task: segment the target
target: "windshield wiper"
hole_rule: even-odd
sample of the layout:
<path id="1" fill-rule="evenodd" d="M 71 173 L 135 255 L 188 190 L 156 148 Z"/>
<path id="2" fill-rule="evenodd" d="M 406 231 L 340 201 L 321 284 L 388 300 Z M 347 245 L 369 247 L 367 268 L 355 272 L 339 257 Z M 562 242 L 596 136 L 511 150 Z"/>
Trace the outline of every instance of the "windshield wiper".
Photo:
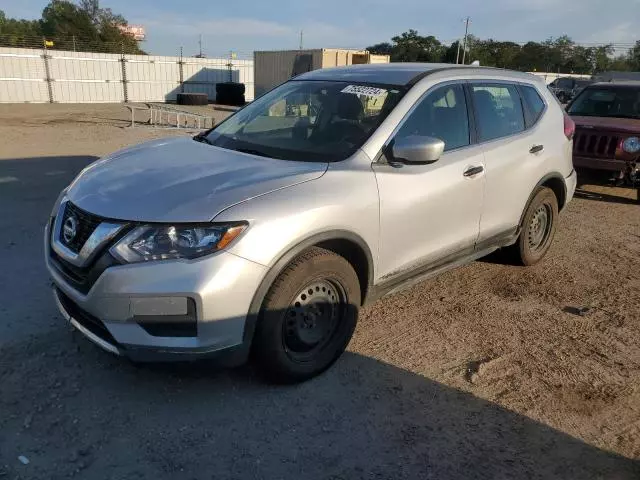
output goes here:
<path id="1" fill-rule="evenodd" d="M 201 143 L 205 143 L 210 145 L 214 145 L 207 137 L 209 133 L 210 133 L 212 129 L 210 129 L 202 132 L 201 132 L 193 137 L 193 141 L 194 140 Z"/>
<path id="2" fill-rule="evenodd" d="M 244 153 L 263 157 L 272 158 L 274 157 L 272 157 L 263 152 L 254 149 L 246 148 L 235 148 L 236 151 Z"/>

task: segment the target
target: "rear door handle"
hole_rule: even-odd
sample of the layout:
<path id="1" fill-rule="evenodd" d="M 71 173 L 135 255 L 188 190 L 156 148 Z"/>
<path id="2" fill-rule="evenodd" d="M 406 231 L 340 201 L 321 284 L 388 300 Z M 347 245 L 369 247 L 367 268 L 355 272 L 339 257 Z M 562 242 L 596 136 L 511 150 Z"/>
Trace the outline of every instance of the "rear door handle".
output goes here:
<path id="1" fill-rule="evenodd" d="M 463 175 L 466 177 L 471 177 L 479 174 L 483 172 L 485 167 L 481 166 L 473 166 L 464 171 Z"/>
<path id="2" fill-rule="evenodd" d="M 542 145 L 535 145 L 530 148 L 529 153 L 533 154 L 541 152 L 544 150 L 544 146 Z"/>

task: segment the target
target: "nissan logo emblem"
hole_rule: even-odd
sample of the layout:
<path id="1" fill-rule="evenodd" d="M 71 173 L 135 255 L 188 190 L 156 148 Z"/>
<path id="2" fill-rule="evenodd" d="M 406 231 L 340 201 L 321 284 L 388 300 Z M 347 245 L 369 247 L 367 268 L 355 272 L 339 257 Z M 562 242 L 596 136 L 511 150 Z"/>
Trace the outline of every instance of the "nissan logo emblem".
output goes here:
<path id="1" fill-rule="evenodd" d="M 66 243 L 70 243 L 76 237 L 77 233 L 77 220 L 75 216 L 70 216 L 64 221 L 63 228 L 63 237 Z"/>

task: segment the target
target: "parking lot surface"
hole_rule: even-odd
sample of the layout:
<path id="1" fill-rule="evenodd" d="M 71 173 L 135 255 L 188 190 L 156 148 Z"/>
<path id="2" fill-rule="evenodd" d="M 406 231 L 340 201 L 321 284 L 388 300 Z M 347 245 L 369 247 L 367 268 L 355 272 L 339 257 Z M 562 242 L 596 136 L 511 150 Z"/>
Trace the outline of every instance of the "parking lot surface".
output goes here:
<path id="1" fill-rule="evenodd" d="M 365 309 L 347 353 L 326 374 L 304 384 L 288 387 L 265 385 L 249 366 L 233 370 L 218 370 L 207 364 L 137 366 L 102 352 L 69 327 L 55 309 L 43 260 L 42 231 L 58 192 L 88 163 L 119 147 L 167 135 L 187 135 L 187 131 L 127 127 L 127 110 L 120 105 L 4 105 L 0 110 L 0 440 L 0 478 L 41 479 L 75 478 L 98 479 L 416 479 L 640 479 L 640 207 L 634 203 L 634 191 L 583 185 L 561 219 L 549 257 L 531 269 L 506 264 L 498 254 L 386 298 Z"/>

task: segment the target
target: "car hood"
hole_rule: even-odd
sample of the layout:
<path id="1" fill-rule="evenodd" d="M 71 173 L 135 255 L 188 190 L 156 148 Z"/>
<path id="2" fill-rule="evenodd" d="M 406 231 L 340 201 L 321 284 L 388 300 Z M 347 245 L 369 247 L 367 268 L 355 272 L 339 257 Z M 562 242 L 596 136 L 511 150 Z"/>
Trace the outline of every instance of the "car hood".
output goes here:
<path id="1" fill-rule="evenodd" d="M 640 135 L 640 119 L 619 118 L 611 117 L 577 116 L 571 116 L 577 127 L 590 128 L 601 130 L 613 131 L 621 133 L 638 134 Z"/>
<path id="2" fill-rule="evenodd" d="M 208 222 L 224 209 L 252 198 L 283 188 L 318 178 L 326 171 L 328 164 L 324 163 L 270 159 L 224 149 L 195 141 L 190 138 L 178 138 L 153 141 L 117 152 L 88 166 L 68 188 L 67 197 L 80 208 L 106 218 L 146 222 Z"/>

